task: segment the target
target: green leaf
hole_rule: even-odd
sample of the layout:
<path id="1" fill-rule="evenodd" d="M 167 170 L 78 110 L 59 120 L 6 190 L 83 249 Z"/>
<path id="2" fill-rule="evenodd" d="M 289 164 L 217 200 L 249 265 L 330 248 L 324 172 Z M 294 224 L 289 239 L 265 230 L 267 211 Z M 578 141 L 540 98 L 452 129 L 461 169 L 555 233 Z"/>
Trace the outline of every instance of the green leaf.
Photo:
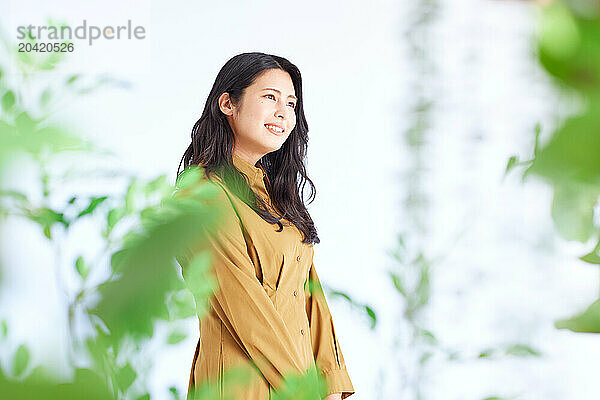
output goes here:
<path id="1" fill-rule="evenodd" d="M 85 262 L 83 257 L 79 256 L 76 261 L 75 264 L 76 269 L 78 273 L 84 281 L 86 279 L 89 273 L 89 267 Z"/>
<path id="2" fill-rule="evenodd" d="M 387 253 L 396 261 L 400 264 L 403 264 L 406 256 L 406 246 L 405 242 L 404 237 L 402 234 L 398 234 L 396 238 L 396 245 L 392 251 L 388 251 Z"/>
<path id="3" fill-rule="evenodd" d="M 420 365 L 424 365 L 431 357 L 433 354 L 432 352 L 428 351 L 424 352 L 419 359 L 419 363 Z"/>
<path id="4" fill-rule="evenodd" d="M 107 217 L 107 225 L 110 231 L 114 228 L 114 227 L 127 213 L 126 209 L 123 207 L 118 207 L 113 209 L 112 209 L 108 212 Z"/>
<path id="5" fill-rule="evenodd" d="M 128 363 L 119 369 L 117 375 L 117 382 L 120 389 L 124 392 L 130 387 L 135 380 L 137 376 L 137 374 L 130 364 Z"/>
<path id="6" fill-rule="evenodd" d="M 167 304 L 169 311 L 171 320 L 183 319 L 191 317 L 196 315 L 196 305 L 192 294 L 189 289 L 184 289 L 177 292 L 172 293 L 172 295 L 168 297 Z"/>
<path id="7" fill-rule="evenodd" d="M 30 210 L 26 210 L 25 214 L 27 218 L 41 225 L 43 229 L 44 234 L 48 239 L 52 239 L 51 234 L 51 228 L 54 224 L 59 223 L 63 224 L 67 228 L 70 224 L 64 219 L 64 215 L 48 208 L 41 208 Z"/>
<path id="8" fill-rule="evenodd" d="M 555 327 L 558 329 L 567 329 L 576 332 L 600 333 L 600 298 L 590 305 L 586 310 L 579 314 L 568 319 L 562 319 L 555 321 Z"/>
<path id="9" fill-rule="evenodd" d="M 170 187 L 167 176 L 163 174 L 148 182 L 144 187 L 144 192 L 147 196 L 151 194 L 156 191 L 160 191 L 164 190 L 165 187 Z"/>
<path id="10" fill-rule="evenodd" d="M 208 310 L 208 299 L 212 294 L 217 285 L 215 280 L 209 272 L 210 262 L 211 258 L 210 254 L 206 252 L 202 252 L 195 255 L 184 271 L 184 281 L 190 291 L 193 295 L 196 306 L 196 313 L 201 318 Z"/>
<path id="11" fill-rule="evenodd" d="M 37 122 L 30 117 L 25 111 L 16 118 L 16 125 L 12 132 L 18 140 L 15 145 L 21 150 L 35 155 L 45 152 L 56 153 L 63 151 L 89 151 L 95 149 L 93 143 L 84 140 L 58 126 L 41 126 L 38 130 Z M 5 127 L 0 127 L 9 130 L 13 128 L 10 125 Z"/>
<path id="12" fill-rule="evenodd" d="M 549 142 L 539 150 L 527 172 L 539 175 L 555 185 L 576 184 L 597 185 L 600 178 L 600 159 L 598 155 L 600 151 L 600 137 L 597 133 L 600 126 L 600 103 L 591 102 L 583 114 L 573 116 L 567 119 L 553 134 Z"/>
<path id="13" fill-rule="evenodd" d="M 167 343 L 171 345 L 177 344 L 186 339 L 187 335 L 183 333 L 177 332 L 172 332 L 167 339 Z"/>
<path id="14" fill-rule="evenodd" d="M 169 390 L 170 394 L 171 393 L 173 400 L 180 400 L 180 397 L 178 391 L 176 387 L 170 387 Z"/>
<path id="15" fill-rule="evenodd" d="M 585 255 L 580 257 L 581 260 L 592 264 L 599 264 L 600 266 L 600 240 L 599 240 L 594 249 L 589 253 Z"/>
<path id="16" fill-rule="evenodd" d="M 505 170 L 505 174 L 507 174 L 513 167 L 517 165 L 518 161 L 518 157 L 516 156 L 511 156 L 508 161 Z"/>
<path id="17" fill-rule="evenodd" d="M 343 292 L 339 291 L 332 290 L 330 293 L 332 296 L 342 297 L 343 298 L 350 303 L 354 303 L 351 297 L 347 294 Z"/>
<path id="18" fill-rule="evenodd" d="M 565 4 L 561 2 L 554 2 L 543 9 L 539 39 L 540 48 L 547 53 L 556 59 L 564 60 L 569 58 L 575 54 L 580 44 L 581 40 L 580 35 L 576 21 L 573 15 Z"/>
<path id="19" fill-rule="evenodd" d="M 144 394 L 136 398 L 135 400 L 150 400 L 150 394 L 146 393 L 147 394 Z"/>
<path id="20" fill-rule="evenodd" d="M 489 348 L 484 350 L 479 353 L 478 358 L 487 358 L 492 356 L 495 352 L 496 351 L 492 348 Z"/>
<path id="21" fill-rule="evenodd" d="M 125 208 L 127 213 L 131 213 L 135 210 L 136 202 L 136 198 L 138 196 L 140 189 L 140 183 L 137 177 L 133 177 L 127 189 L 125 197 Z"/>
<path id="22" fill-rule="evenodd" d="M 324 399 L 326 396 L 327 385 L 324 376 L 313 367 L 303 374 L 291 373 L 284 377 L 283 384 L 279 391 L 274 392 L 272 400 L 295 400 Z M 225 379 L 227 384 L 232 380 L 232 376 Z M 236 382 L 244 383 L 239 379 L 242 377 L 236 379 Z M 250 375 L 246 380 L 250 381 Z"/>
<path id="23" fill-rule="evenodd" d="M 11 190 L 0 190 L 0 197 L 4 196 L 7 197 L 11 197 L 17 200 L 22 203 L 28 202 L 27 201 L 27 196 L 23 193 Z"/>
<path id="24" fill-rule="evenodd" d="M 0 397 L 4 399 L 66 400 L 68 399 L 103 400 L 115 399 L 106 386 L 106 376 L 100 376 L 96 373 L 88 369 L 74 368 L 74 377 L 66 380 L 60 380 L 56 372 L 56 368 L 52 366 L 45 367 L 37 366 L 23 379 L 10 379 L 2 373 L 2 391 Z"/>
<path id="25" fill-rule="evenodd" d="M 103 202 L 108 198 L 107 196 L 103 196 L 101 197 L 94 197 L 90 199 L 90 203 L 86 209 L 81 211 L 78 215 L 78 217 L 81 217 L 85 215 L 93 213 L 94 210 Z"/>
<path id="26" fill-rule="evenodd" d="M 594 213 L 594 206 L 598 200 L 598 189 L 584 185 L 574 183 L 566 184 L 555 186 L 552 208 L 552 217 L 556 227 L 560 235 L 567 240 L 575 240 L 584 243 L 593 235 L 595 229 L 593 221 Z"/>
<path id="27" fill-rule="evenodd" d="M 17 350 L 14 357 L 13 362 L 13 374 L 18 377 L 22 375 L 26 369 L 29 363 L 30 355 L 29 351 L 26 346 L 20 345 Z"/>
<path id="28" fill-rule="evenodd" d="M 370 327 L 371 329 L 375 328 L 377 321 L 376 313 L 375 312 L 372 308 L 368 306 L 364 306 L 366 312 L 370 319 Z"/>
<path id="29" fill-rule="evenodd" d="M 150 231 L 156 227 L 161 225 L 165 223 L 169 216 L 168 214 L 164 213 L 164 210 L 160 209 L 155 206 L 149 206 L 140 211 L 140 222 L 143 227 L 146 231 Z"/>
<path id="30" fill-rule="evenodd" d="M 3 321 L 0 324 L 0 334 L 3 339 L 6 339 L 8 335 L 8 326 L 6 321 L 5 320 L 1 320 Z"/>
<path id="31" fill-rule="evenodd" d="M 66 79 L 66 83 L 67 85 L 71 85 L 77 81 L 80 77 L 82 75 L 78 74 L 75 74 Z"/>
<path id="32" fill-rule="evenodd" d="M 5 112 L 9 110 L 14 106 L 15 102 L 15 95 L 13 91 L 9 90 L 2 96 L 1 105 L 2 103 L 2 108 Z"/>
<path id="33" fill-rule="evenodd" d="M 600 255 L 596 252 L 592 252 L 580 257 L 581 260 L 588 263 L 600 265 Z"/>
<path id="34" fill-rule="evenodd" d="M 45 57 L 41 64 L 40 63 L 39 68 L 42 70 L 51 70 L 55 68 L 65 57 L 66 53 L 60 52 L 50 52 L 47 57 Z"/>
<path id="35" fill-rule="evenodd" d="M 122 238 L 122 248 L 111 256 L 111 266 L 114 272 L 113 278 L 98 287 L 99 300 L 89 309 L 89 313 L 97 317 L 110 333 L 110 342 L 117 347 L 126 336 L 136 340 L 152 337 L 157 320 L 169 320 L 170 314 L 167 301 L 171 292 L 183 289 L 183 285 L 174 261 L 175 256 L 184 253 L 186 249 L 196 248 L 202 255 L 198 248 L 207 227 L 211 227 L 220 213 L 221 204 L 214 210 L 208 208 L 194 213 L 178 212 L 173 215 L 162 224 L 155 226 L 149 231 L 141 233 L 139 227 L 135 227 Z M 193 260 L 183 272 L 187 280 L 191 272 L 193 282 L 198 284 L 192 286 L 194 294 L 199 293 L 201 302 L 208 303 L 207 288 L 213 289 L 209 274 L 201 270 L 195 271 L 194 265 L 209 267 L 202 262 L 196 264 Z M 200 304 L 198 310 L 204 312 L 204 305 Z"/>
<path id="36" fill-rule="evenodd" d="M 118 272 L 122 267 L 123 263 L 126 261 L 127 251 L 126 249 L 121 249 L 112 254 L 110 264 L 111 262 L 111 268 L 114 272 Z"/>
<path id="37" fill-rule="evenodd" d="M 426 339 L 427 339 L 428 342 L 432 344 L 436 344 L 437 343 L 437 339 L 434 334 L 430 331 L 425 329 L 419 328 L 418 331 L 418 335 Z"/>
<path id="38" fill-rule="evenodd" d="M 142 240 L 138 243 L 126 244 L 124 249 L 114 254 L 111 259 L 111 264 L 118 273 L 115 278 L 100 285 L 98 289 L 101 299 L 89 312 L 100 317 L 111 333 L 110 339 L 116 346 L 126 334 L 137 340 L 153 335 L 155 319 L 161 319 L 168 320 L 169 315 L 166 303 L 166 297 L 169 292 L 180 288 L 181 283 L 170 257 L 168 237 L 151 237 Z M 172 237 L 173 231 L 167 236 Z"/>
<path id="39" fill-rule="evenodd" d="M 542 354 L 528 345 L 520 344 L 515 344 L 510 346 L 505 350 L 506 354 L 508 354 L 521 357 L 530 356 L 539 356 Z"/>
<path id="40" fill-rule="evenodd" d="M 423 266 L 420 271 L 420 277 L 419 281 L 417 285 L 416 292 L 418 301 L 417 304 L 419 306 L 423 306 L 427 304 L 429 300 L 430 296 L 429 271 L 428 266 Z"/>
<path id="41" fill-rule="evenodd" d="M 20 134 L 25 135 L 29 135 L 33 132 L 36 125 L 36 122 L 27 112 L 23 111 L 16 117 L 15 122 L 17 130 Z"/>
<path id="42" fill-rule="evenodd" d="M 184 169 L 184 171 L 180 173 L 176 180 L 176 189 L 180 190 L 184 189 L 198 183 L 204 174 L 203 170 L 196 166 L 191 166 Z"/>
<path id="43" fill-rule="evenodd" d="M 405 297 L 407 297 L 407 292 L 404 286 L 402 279 L 402 277 L 397 274 L 393 272 L 390 272 L 390 276 L 394 285 L 394 286 L 399 293 L 400 293 Z"/>

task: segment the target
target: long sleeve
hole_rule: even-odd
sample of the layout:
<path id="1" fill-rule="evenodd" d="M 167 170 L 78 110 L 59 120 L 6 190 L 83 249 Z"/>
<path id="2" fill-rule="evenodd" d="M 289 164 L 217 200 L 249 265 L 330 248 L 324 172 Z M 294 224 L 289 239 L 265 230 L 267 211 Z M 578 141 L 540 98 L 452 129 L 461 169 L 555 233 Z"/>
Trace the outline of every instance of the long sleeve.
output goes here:
<path id="1" fill-rule="evenodd" d="M 306 310 L 310 327 L 313 353 L 317 367 L 324 377 L 327 385 L 327 394 L 342 392 L 342 400 L 355 393 L 352 383 L 349 376 L 339 342 L 335 332 L 334 323 L 313 262 L 309 271 L 307 283 L 305 286 L 306 304 Z"/>
<path id="2" fill-rule="evenodd" d="M 198 252 L 208 250 L 211 257 L 211 271 L 218 285 L 210 299 L 210 305 L 236 341 L 247 353 L 269 383 L 277 390 L 283 385 L 283 377 L 289 373 L 296 374 L 305 374 L 301 364 L 302 358 L 297 349 L 297 344 L 289 332 L 282 317 L 278 312 L 256 276 L 254 265 L 249 255 L 240 220 L 224 188 L 211 204 L 217 205 L 220 216 L 216 228 L 206 233 L 182 260 L 189 259 Z"/>

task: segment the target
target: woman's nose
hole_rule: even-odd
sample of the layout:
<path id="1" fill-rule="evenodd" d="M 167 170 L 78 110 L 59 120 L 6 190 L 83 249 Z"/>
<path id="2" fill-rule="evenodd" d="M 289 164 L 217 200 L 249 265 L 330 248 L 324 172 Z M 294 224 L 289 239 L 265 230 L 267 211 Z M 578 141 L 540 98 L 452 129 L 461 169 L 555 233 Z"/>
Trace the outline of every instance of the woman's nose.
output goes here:
<path id="1" fill-rule="evenodd" d="M 278 109 L 275 114 L 277 118 L 281 118 L 282 120 L 285 119 L 286 115 L 285 117 L 285 111 L 281 109 Z"/>
<path id="2" fill-rule="evenodd" d="M 281 106 L 279 106 L 276 111 L 275 116 L 279 118 L 289 118 L 289 115 L 286 114 L 287 110 L 285 107 L 285 105 Z"/>

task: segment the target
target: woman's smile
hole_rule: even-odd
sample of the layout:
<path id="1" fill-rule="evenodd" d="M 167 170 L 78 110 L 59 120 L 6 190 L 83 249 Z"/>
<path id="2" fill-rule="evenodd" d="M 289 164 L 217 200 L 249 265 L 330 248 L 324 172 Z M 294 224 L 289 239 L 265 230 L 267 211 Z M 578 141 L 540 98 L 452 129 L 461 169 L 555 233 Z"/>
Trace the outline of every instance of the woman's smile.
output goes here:
<path id="1" fill-rule="evenodd" d="M 282 127 L 278 125 L 272 124 L 265 124 L 265 126 L 269 132 L 270 132 L 278 136 L 280 136 L 284 134 L 284 131 Z"/>

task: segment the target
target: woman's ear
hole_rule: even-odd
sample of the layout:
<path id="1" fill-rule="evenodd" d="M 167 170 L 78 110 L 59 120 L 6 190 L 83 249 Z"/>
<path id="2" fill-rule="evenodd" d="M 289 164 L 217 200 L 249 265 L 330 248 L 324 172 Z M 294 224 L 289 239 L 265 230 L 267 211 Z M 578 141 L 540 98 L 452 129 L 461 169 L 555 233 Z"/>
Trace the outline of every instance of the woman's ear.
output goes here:
<path id="1" fill-rule="evenodd" d="M 229 116 L 233 116 L 234 111 L 234 107 L 230 98 L 229 93 L 225 92 L 219 96 L 218 100 L 218 104 L 220 109 L 225 115 Z"/>

